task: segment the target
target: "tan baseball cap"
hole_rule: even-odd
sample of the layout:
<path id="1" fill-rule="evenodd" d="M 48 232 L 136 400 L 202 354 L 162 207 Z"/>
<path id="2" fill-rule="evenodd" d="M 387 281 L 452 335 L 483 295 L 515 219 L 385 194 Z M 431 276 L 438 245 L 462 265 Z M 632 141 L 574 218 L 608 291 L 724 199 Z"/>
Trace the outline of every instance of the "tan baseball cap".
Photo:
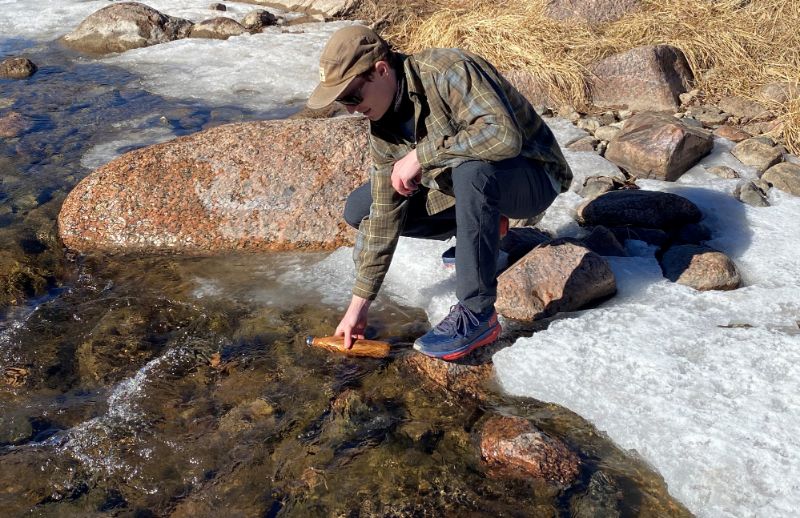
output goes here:
<path id="1" fill-rule="evenodd" d="M 389 45 L 370 28 L 358 24 L 340 29 L 333 34 L 321 53 L 319 70 L 320 82 L 312 93 L 307 103 L 309 108 L 316 109 L 324 108 L 334 102 L 357 76 L 371 69 L 376 62 L 387 59 L 389 52 Z"/>

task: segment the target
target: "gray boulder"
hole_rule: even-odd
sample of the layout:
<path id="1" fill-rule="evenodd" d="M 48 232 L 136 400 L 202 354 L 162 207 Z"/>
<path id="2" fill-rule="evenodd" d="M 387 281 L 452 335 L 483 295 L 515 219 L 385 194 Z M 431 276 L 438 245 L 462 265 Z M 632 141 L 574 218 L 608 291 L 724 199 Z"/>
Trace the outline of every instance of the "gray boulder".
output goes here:
<path id="1" fill-rule="evenodd" d="M 646 112 L 638 114 L 627 120 L 621 133 L 609 143 L 605 154 L 605 158 L 631 173 L 641 178 L 649 178 L 673 182 L 713 149 L 713 138 L 710 132 L 697 128 L 690 128 L 671 116 L 659 113 Z"/>
<path id="2" fill-rule="evenodd" d="M 733 261 L 723 253 L 706 246 L 694 245 L 680 245 L 669 248 L 663 255 L 660 262 L 665 277 L 670 280 L 693 288 L 701 291 L 714 290 L 732 290 L 738 288 L 741 283 L 741 277 Z"/>
<path id="3" fill-rule="evenodd" d="M 769 119 L 775 117 L 764 106 L 757 102 L 752 100 L 737 96 L 729 96 L 721 99 L 719 103 L 720 108 L 725 111 L 738 118 L 741 122 L 745 122 Z"/>
<path id="4" fill-rule="evenodd" d="M 769 189 L 769 185 L 766 181 L 760 180 L 744 181 L 738 184 L 732 194 L 741 202 L 754 207 L 768 207 L 770 205 L 767 199 L 767 193 Z"/>
<path id="5" fill-rule="evenodd" d="M 259 9 L 250 12 L 242 20 L 241 25 L 250 32 L 259 32 L 265 27 L 278 24 L 278 18 L 267 10 Z"/>
<path id="6" fill-rule="evenodd" d="M 617 107 L 623 104 L 632 110 L 643 111 L 676 111 L 680 106 L 679 95 L 689 90 L 693 81 L 691 70 L 683 54 L 679 49 L 666 45 L 639 47 L 623 53 L 614 55 L 589 66 L 590 78 L 589 83 L 592 102 L 600 107 Z"/>
<path id="7" fill-rule="evenodd" d="M 498 312 L 508 318 L 524 321 L 532 321 L 546 317 L 558 312 L 577 310 L 592 302 L 613 295 L 616 291 L 615 277 L 607 261 L 587 248 L 569 240 L 553 240 L 537 247 L 498 277 L 497 300 L 495 306 Z"/>
<path id="8" fill-rule="evenodd" d="M 735 170 L 727 166 L 712 166 L 707 168 L 706 167 L 706 171 L 717 176 L 721 178 L 728 179 L 735 179 L 740 177 L 739 173 Z"/>
<path id="9" fill-rule="evenodd" d="M 776 188 L 796 196 L 800 196 L 800 165 L 784 162 L 779 164 L 775 165 L 770 168 L 762 175 L 761 179 L 767 182 Z"/>
<path id="10" fill-rule="evenodd" d="M 671 193 L 641 190 L 618 190 L 606 193 L 592 200 L 583 203 L 577 210 L 577 221 L 584 226 L 603 225 L 609 227 L 629 226 L 656 229 L 676 229 L 687 224 L 700 222 L 702 215 L 701 211 L 690 200 Z"/>
<path id="11" fill-rule="evenodd" d="M 0 62 L 0 78 L 9 79 L 24 79 L 33 75 L 38 69 L 38 68 L 33 62 L 26 58 L 9 58 Z"/>
<path id="12" fill-rule="evenodd" d="M 238 36 L 248 32 L 246 28 L 231 18 L 223 17 L 217 17 L 199 23 L 194 25 L 189 33 L 189 38 L 200 38 L 225 40 L 233 36 Z"/>
<path id="13" fill-rule="evenodd" d="M 104 54 L 129 50 L 167 42 L 186 37 L 193 25 L 190 21 L 165 15 L 154 9 L 143 4 L 134 2 L 122 2 L 110 5 L 99 10 L 88 17 L 73 31 L 62 38 L 62 42 L 69 47 L 79 51 L 94 54 Z"/>

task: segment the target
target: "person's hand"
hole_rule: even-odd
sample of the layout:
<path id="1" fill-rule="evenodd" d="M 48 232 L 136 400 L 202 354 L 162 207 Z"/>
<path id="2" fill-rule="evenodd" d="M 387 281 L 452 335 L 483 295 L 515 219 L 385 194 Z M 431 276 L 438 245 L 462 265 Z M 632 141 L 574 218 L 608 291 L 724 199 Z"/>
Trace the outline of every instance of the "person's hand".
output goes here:
<path id="1" fill-rule="evenodd" d="M 421 177 L 422 170 L 417 157 L 416 148 L 394 164 L 391 176 L 391 182 L 394 189 L 403 196 L 408 196 L 412 194 L 417 190 Z"/>
<path id="2" fill-rule="evenodd" d="M 370 301 L 366 299 L 353 295 L 351 302 L 345 314 L 336 329 L 335 336 L 344 336 L 345 349 L 351 349 L 353 344 L 354 339 L 364 339 L 364 334 L 367 324 L 367 318 Z"/>

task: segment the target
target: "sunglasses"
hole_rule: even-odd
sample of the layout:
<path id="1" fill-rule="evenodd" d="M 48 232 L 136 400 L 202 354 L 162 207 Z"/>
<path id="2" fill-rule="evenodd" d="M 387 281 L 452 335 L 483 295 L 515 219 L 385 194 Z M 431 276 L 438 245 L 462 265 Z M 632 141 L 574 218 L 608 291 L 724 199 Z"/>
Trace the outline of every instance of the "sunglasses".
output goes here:
<path id="1" fill-rule="evenodd" d="M 361 77 L 362 81 L 361 85 L 350 93 L 342 96 L 336 99 L 336 101 L 345 106 L 356 106 L 362 103 L 363 99 L 362 90 L 367 81 L 365 78 Z"/>

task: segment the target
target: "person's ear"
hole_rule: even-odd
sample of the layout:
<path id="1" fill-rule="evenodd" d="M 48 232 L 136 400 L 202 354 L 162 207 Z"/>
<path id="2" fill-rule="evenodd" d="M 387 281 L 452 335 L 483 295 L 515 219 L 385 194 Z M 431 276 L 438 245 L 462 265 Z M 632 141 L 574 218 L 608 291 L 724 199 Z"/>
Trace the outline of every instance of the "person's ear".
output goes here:
<path id="1" fill-rule="evenodd" d="M 390 68 L 388 62 L 384 60 L 379 60 L 381 61 L 376 62 L 374 66 L 374 70 L 378 75 L 380 77 L 385 77 L 389 72 Z"/>

